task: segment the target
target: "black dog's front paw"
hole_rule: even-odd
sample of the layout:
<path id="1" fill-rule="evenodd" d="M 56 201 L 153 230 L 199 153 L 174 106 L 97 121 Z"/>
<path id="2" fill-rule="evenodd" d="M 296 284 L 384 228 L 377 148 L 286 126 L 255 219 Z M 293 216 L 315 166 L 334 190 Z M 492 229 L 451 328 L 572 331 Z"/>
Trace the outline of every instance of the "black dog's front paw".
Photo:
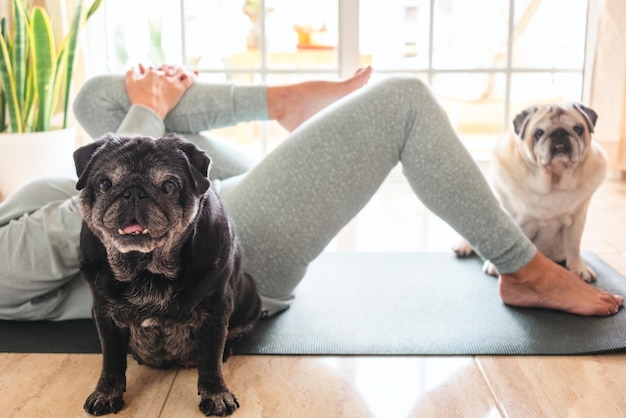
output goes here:
<path id="1" fill-rule="evenodd" d="M 200 411 L 207 416 L 226 416 L 230 415 L 239 408 L 239 404 L 235 396 L 227 391 L 215 394 L 207 394 L 203 395 L 199 406 Z"/>
<path id="2" fill-rule="evenodd" d="M 95 390 L 87 399 L 84 405 L 84 409 L 89 413 L 96 416 L 105 415 L 111 413 L 117 413 L 123 408 L 124 404 L 123 397 L 120 395 L 115 395 L 103 393 Z"/>

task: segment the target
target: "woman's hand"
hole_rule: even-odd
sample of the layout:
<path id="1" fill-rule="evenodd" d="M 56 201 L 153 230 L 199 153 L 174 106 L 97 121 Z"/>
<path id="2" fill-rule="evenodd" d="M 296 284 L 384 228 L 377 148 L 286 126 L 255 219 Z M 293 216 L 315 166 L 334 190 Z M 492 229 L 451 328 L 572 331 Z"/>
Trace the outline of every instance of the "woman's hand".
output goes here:
<path id="1" fill-rule="evenodd" d="M 145 106 L 149 108 L 159 115 L 161 119 L 165 119 L 166 115 L 176 106 L 186 91 L 194 84 L 197 79 L 197 72 L 192 72 L 179 67 L 168 65 L 163 65 L 159 68 L 149 67 L 145 67 L 141 64 L 127 71 L 125 78 L 125 86 L 131 104 L 137 104 Z"/>

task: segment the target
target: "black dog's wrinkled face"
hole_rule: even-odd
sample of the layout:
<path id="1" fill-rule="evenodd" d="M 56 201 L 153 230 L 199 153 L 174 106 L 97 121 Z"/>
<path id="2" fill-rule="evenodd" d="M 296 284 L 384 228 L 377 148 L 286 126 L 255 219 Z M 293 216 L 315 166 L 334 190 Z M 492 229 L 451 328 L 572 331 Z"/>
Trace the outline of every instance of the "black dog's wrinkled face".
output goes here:
<path id="1" fill-rule="evenodd" d="M 79 202 L 80 211 L 86 224 L 103 243 L 110 257 L 116 252 L 123 253 L 133 252 L 150 253 L 156 250 L 166 254 L 178 245 L 197 215 L 200 201 L 210 184 L 207 176 L 210 163 L 208 156 L 192 144 L 173 135 L 163 138 L 135 137 L 131 138 L 106 135 L 100 139 L 75 151 L 74 158 L 78 176 L 77 189 L 81 191 Z"/>
<path id="2" fill-rule="evenodd" d="M 520 140 L 519 144 L 522 148 L 522 154 L 526 159 L 544 167 L 554 164 L 562 164 L 566 166 L 573 166 L 584 158 L 591 142 L 591 138 L 597 119 L 597 115 L 595 111 L 579 103 L 564 103 L 533 106 L 517 115 L 513 123 L 515 132 Z"/>

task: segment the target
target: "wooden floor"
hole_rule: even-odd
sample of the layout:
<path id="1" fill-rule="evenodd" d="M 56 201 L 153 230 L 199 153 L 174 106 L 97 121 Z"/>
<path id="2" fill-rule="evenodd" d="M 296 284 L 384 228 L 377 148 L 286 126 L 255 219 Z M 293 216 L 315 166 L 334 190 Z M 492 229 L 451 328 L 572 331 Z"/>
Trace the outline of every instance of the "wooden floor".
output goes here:
<path id="1" fill-rule="evenodd" d="M 553 357 L 326 357 L 241 356 L 231 358 L 224 366 L 226 381 L 241 403 L 241 407 L 232 417 L 296 417 L 385 417 L 626 417 L 626 355 L 603 355 L 599 356 Z M 100 356 L 93 355 L 0 354 L 0 417 L 84 417 L 83 401 L 96 384 L 100 368 Z M 456 236 L 418 204 L 395 172 L 364 211 L 329 247 L 326 251 L 414 251 L 419 250 L 448 251 Z M 126 406 L 117 417 L 199 417 L 195 370 L 154 370 L 130 361 L 127 374 L 128 390 L 125 396 Z M 626 276 L 626 181 L 607 181 L 594 197 L 582 246 L 593 251 Z"/>

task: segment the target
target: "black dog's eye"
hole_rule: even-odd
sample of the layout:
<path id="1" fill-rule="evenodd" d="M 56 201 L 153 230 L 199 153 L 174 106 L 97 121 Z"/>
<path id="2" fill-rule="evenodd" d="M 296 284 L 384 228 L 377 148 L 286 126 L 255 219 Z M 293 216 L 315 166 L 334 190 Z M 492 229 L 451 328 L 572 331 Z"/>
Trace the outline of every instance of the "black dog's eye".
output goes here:
<path id="1" fill-rule="evenodd" d="M 161 186 L 161 190 L 163 194 L 167 195 L 171 195 L 176 192 L 177 188 L 176 184 L 171 180 L 166 180 Z"/>
<path id="2" fill-rule="evenodd" d="M 535 140 L 539 140 L 544 134 L 545 132 L 541 129 L 537 129 L 534 134 L 534 138 Z"/>
<path id="3" fill-rule="evenodd" d="M 579 136 L 583 134 L 584 130 L 583 126 L 577 125 L 573 127 L 574 132 Z"/>
<path id="4" fill-rule="evenodd" d="M 102 178 L 98 183 L 98 190 L 101 192 L 105 192 L 109 190 L 112 186 L 112 184 L 111 180 L 107 178 Z"/>

